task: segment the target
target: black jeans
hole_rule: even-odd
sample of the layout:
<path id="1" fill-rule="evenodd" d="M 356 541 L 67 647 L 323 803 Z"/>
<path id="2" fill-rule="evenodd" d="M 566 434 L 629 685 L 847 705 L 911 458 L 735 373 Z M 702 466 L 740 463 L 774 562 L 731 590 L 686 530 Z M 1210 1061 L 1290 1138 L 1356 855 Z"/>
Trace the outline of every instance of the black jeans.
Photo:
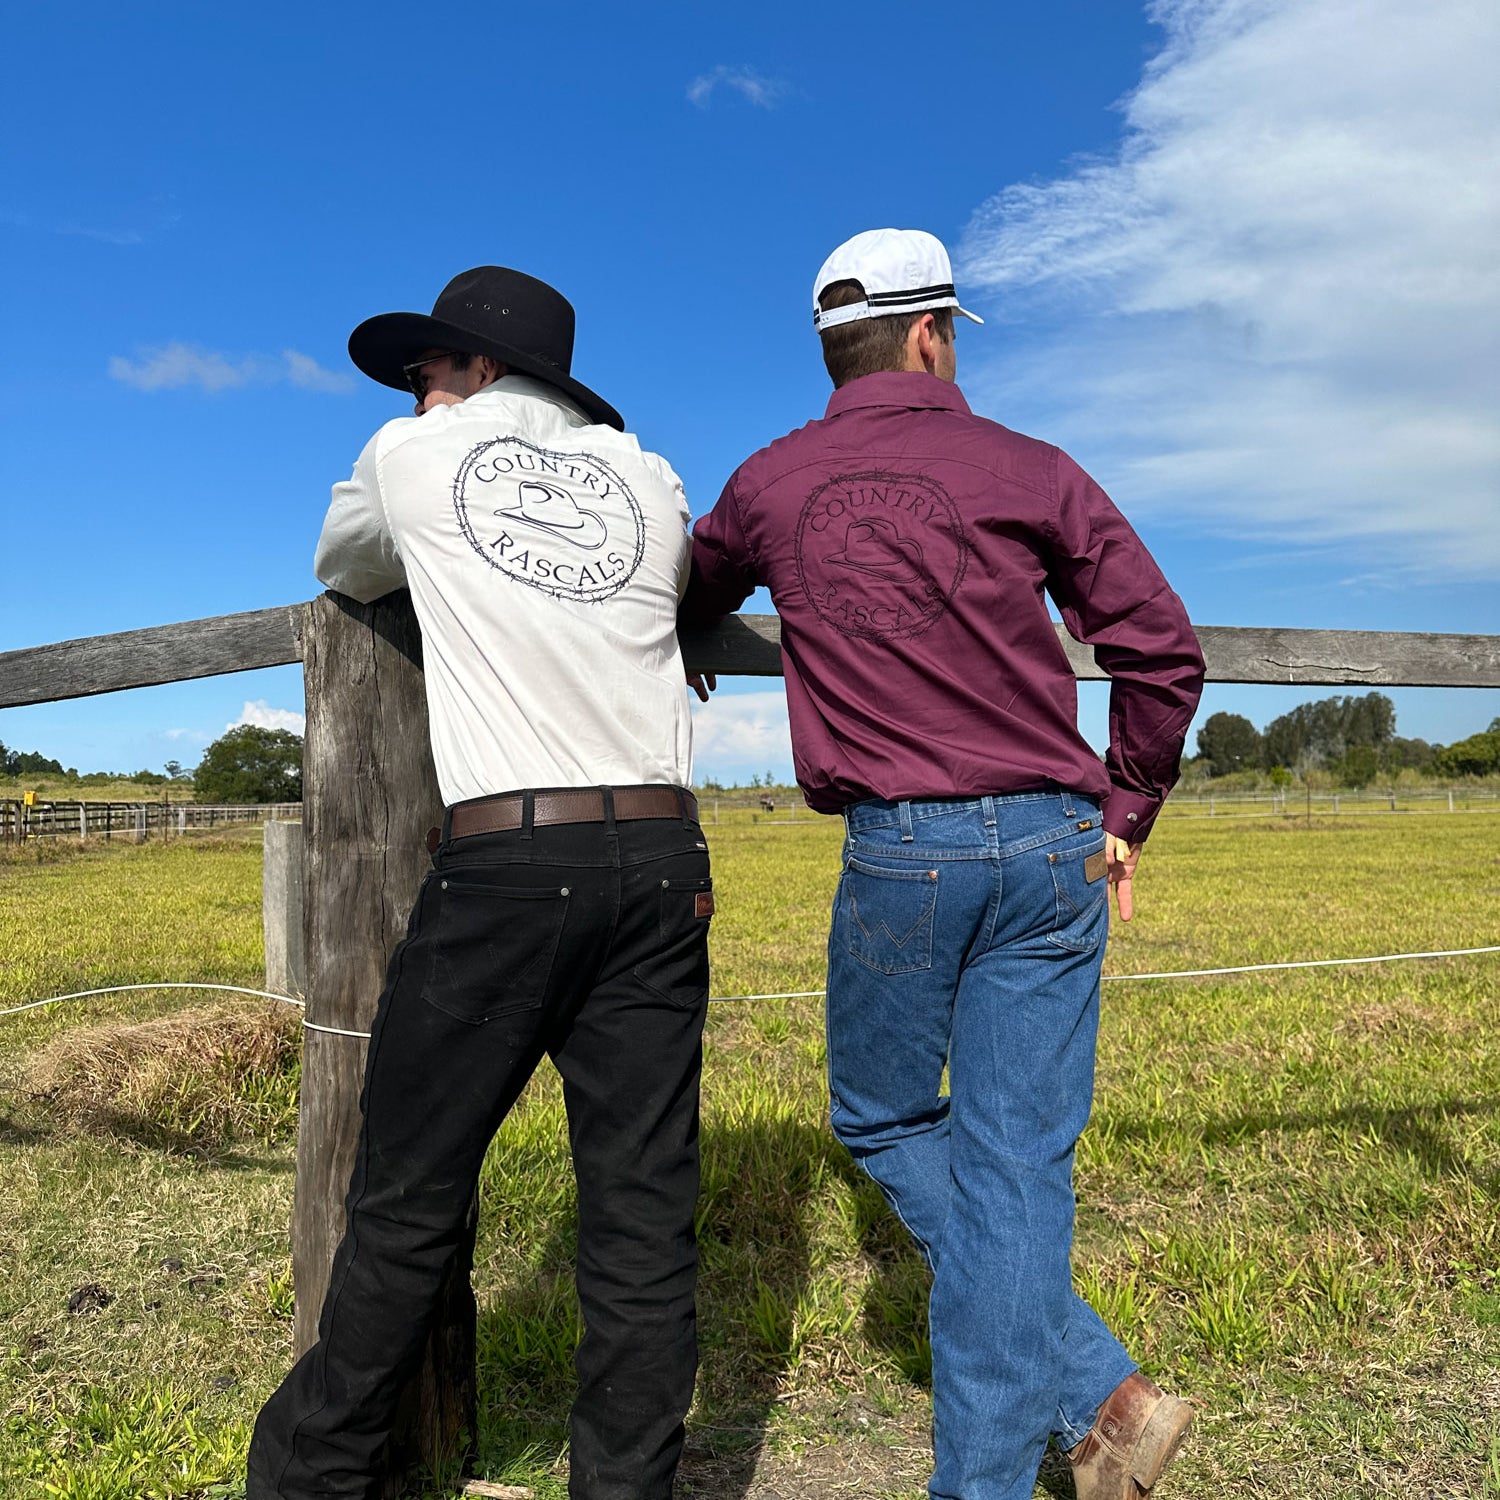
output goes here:
<path id="1" fill-rule="evenodd" d="M 487 1145 L 540 1061 L 549 1053 L 563 1079 L 579 1204 L 577 1282 L 585 1331 L 575 1356 L 579 1387 L 571 1415 L 570 1494 L 577 1500 L 668 1500 L 696 1372 L 694 1211 L 698 1185 L 698 1094 L 708 978 L 707 938 L 712 901 L 707 848 L 696 822 L 653 818 L 612 825 L 575 823 L 470 837 L 441 846 L 388 972 L 370 1042 L 345 1230 L 320 1318 L 319 1338 L 260 1412 L 249 1456 L 248 1500 L 372 1496 L 399 1396 L 421 1357 L 443 1273 L 458 1247 Z"/>

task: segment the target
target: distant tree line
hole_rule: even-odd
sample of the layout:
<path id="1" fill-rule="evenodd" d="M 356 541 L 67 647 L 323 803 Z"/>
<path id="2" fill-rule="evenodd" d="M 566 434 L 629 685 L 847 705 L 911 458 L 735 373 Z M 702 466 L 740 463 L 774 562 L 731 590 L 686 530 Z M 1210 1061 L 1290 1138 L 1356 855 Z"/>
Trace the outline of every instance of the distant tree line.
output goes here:
<path id="1" fill-rule="evenodd" d="M 302 738 L 288 731 L 242 725 L 231 729 L 207 747 L 199 765 L 190 773 L 195 799 L 202 803 L 293 803 L 301 801 Z M 105 772 L 79 774 L 75 768 L 64 769 L 58 761 L 33 752 L 14 752 L 0 744 L 0 775 L 14 777 L 55 776 L 84 787 L 123 780 L 149 787 L 186 781 L 189 775 L 176 760 L 166 761 L 163 773 L 144 770 L 128 775 Z"/>
<path id="2" fill-rule="evenodd" d="M 101 771 L 80 774 L 74 767 L 64 768 L 59 761 L 36 752 L 13 751 L 0 742 L 0 775 L 13 778 L 54 776 L 85 787 L 109 783 L 126 782 L 153 786 L 184 779 L 183 767 L 175 760 L 166 762 L 163 774 L 145 768 L 134 773 Z"/>
<path id="3" fill-rule="evenodd" d="M 60 762 L 46 757 L 36 752 L 20 752 L 10 749 L 0 742 L 0 773 L 10 777 L 37 775 L 77 776 L 76 769 L 65 771 Z"/>
<path id="4" fill-rule="evenodd" d="M 1397 735 L 1395 706 L 1387 696 L 1375 691 L 1362 696 L 1340 695 L 1298 706 L 1270 722 L 1262 733 L 1243 715 L 1222 712 L 1209 716 L 1196 737 L 1200 763 L 1214 778 L 1245 770 L 1302 774 L 1314 769 L 1327 771 L 1346 786 L 1369 785 L 1377 776 L 1407 769 L 1450 777 L 1500 773 L 1500 718 L 1491 722 L 1488 730 L 1446 747 Z"/>

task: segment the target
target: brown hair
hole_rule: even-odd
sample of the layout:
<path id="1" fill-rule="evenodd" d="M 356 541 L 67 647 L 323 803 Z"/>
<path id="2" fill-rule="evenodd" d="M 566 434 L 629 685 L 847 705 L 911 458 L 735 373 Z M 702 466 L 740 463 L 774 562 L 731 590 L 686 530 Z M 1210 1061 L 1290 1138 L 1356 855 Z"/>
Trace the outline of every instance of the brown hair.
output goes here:
<path id="1" fill-rule="evenodd" d="M 831 327 L 820 334 L 825 365 L 836 388 L 867 374 L 904 369 L 906 340 L 913 322 L 927 314 L 925 310 L 903 318 L 899 314 L 861 319 Z M 858 280 L 845 280 L 833 283 L 820 294 L 819 305 L 825 311 L 859 302 L 867 295 Z M 951 308 L 930 309 L 934 322 L 934 334 L 941 342 L 950 343 L 955 333 Z"/>

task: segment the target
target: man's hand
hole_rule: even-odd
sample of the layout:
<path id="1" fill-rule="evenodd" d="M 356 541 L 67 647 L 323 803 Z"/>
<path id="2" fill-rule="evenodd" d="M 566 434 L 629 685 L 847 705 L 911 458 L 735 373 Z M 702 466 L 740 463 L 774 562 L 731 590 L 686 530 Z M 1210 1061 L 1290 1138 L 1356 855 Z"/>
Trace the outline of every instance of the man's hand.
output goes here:
<path id="1" fill-rule="evenodd" d="M 710 693 L 717 688 L 716 674 L 710 672 L 706 673 L 687 673 L 686 680 L 688 685 L 696 694 L 701 702 L 709 701 Z"/>
<path id="2" fill-rule="evenodd" d="M 1132 846 L 1126 841 L 1106 832 L 1105 837 L 1105 848 L 1107 863 L 1107 878 L 1116 900 L 1119 918 L 1124 921 L 1130 921 L 1133 915 L 1132 879 L 1141 851 L 1141 845 Z"/>

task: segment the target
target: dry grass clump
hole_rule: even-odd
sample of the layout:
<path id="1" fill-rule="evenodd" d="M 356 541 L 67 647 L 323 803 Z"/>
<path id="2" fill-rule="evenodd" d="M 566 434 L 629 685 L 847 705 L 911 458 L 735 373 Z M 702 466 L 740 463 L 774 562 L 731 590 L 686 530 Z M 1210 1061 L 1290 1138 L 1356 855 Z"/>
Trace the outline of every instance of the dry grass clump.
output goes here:
<path id="1" fill-rule="evenodd" d="M 151 1021 L 80 1028 L 58 1035 L 32 1058 L 28 1071 L 28 1093 L 56 1119 L 84 1131 L 123 1135 L 170 1149 L 208 1154 L 240 1136 L 274 1140 L 293 1131 L 300 1055 L 298 1014 L 287 1006 L 251 1003 L 190 1009 Z"/>

